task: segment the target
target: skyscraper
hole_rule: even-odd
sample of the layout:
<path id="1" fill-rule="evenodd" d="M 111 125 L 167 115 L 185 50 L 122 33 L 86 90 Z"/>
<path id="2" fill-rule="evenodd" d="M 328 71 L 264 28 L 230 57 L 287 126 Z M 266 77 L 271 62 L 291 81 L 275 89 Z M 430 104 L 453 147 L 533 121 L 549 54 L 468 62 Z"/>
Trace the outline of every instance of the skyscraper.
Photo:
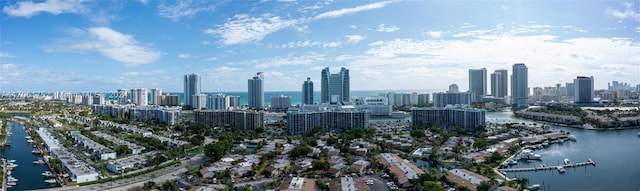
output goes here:
<path id="1" fill-rule="evenodd" d="M 127 104 L 128 90 L 126 89 L 118 89 L 117 92 L 117 103 L 121 105 Z"/>
<path id="2" fill-rule="evenodd" d="M 484 68 L 480 69 L 469 69 L 469 91 L 472 95 L 472 102 L 481 102 L 483 97 L 486 95 L 487 83 L 487 75 L 486 70 L 487 69 Z"/>
<path id="3" fill-rule="evenodd" d="M 338 74 L 331 74 L 328 66 L 321 71 L 321 103 L 329 103 L 334 104 L 348 102 L 350 101 L 350 85 L 349 72 L 344 66 Z"/>
<path id="4" fill-rule="evenodd" d="M 314 88 L 313 81 L 310 80 L 310 77 L 308 77 L 306 81 L 303 83 L 302 88 L 303 104 L 313 104 L 314 102 Z"/>
<path id="5" fill-rule="evenodd" d="M 565 83 L 566 89 L 566 96 L 570 96 L 573 97 L 575 92 L 575 87 L 574 83 Z"/>
<path id="6" fill-rule="evenodd" d="M 200 82 L 200 76 L 197 74 L 193 73 L 191 74 L 186 74 L 184 77 L 184 105 L 188 108 L 194 107 L 195 103 L 194 105 L 193 95 L 197 95 L 201 93 Z"/>
<path id="7" fill-rule="evenodd" d="M 491 95 L 494 97 L 506 97 L 508 94 L 508 71 L 503 69 L 499 69 L 501 70 L 495 70 L 495 72 L 491 74 Z"/>
<path id="8" fill-rule="evenodd" d="M 135 104 L 138 106 L 146 106 L 148 102 L 147 91 L 147 89 L 145 88 L 137 88 L 131 90 L 131 103 Z"/>
<path id="9" fill-rule="evenodd" d="M 577 76 L 574 80 L 574 103 L 592 103 L 594 98 L 594 80 L 593 76 L 589 77 L 581 76 Z"/>
<path id="10" fill-rule="evenodd" d="M 529 87 L 528 86 L 528 69 L 524 63 L 517 63 L 513 65 L 512 70 L 511 84 L 512 88 L 511 87 L 512 103 L 517 108 L 526 108 L 528 105 Z"/>
<path id="11" fill-rule="evenodd" d="M 253 78 L 248 80 L 248 106 L 253 109 L 263 109 L 264 105 L 264 97 L 263 74 L 262 72 L 258 72 Z"/>
<path id="12" fill-rule="evenodd" d="M 152 88 L 151 91 L 151 105 L 160 105 L 161 103 L 162 89 L 160 88 Z"/>

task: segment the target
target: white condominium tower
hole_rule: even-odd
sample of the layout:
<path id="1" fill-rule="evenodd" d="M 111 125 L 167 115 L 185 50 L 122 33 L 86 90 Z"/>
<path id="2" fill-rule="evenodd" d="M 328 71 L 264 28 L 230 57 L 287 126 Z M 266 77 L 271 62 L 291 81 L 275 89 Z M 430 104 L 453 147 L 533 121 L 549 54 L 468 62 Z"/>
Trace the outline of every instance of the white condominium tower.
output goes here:
<path id="1" fill-rule="evenodd" d="M 152 88 L 151 91 L 151 105 L 159 105 L 161 104 L 162 94 L 162 89 L 160 88 Z"/>
<path id="2" fill-rule="evenodd" d="M 134 104 L 138 106 L 146 106 L 148 102 L 147 91 L 147 89 L 145 88 L 137 88 L 131 90 L 131 102 Z"/>

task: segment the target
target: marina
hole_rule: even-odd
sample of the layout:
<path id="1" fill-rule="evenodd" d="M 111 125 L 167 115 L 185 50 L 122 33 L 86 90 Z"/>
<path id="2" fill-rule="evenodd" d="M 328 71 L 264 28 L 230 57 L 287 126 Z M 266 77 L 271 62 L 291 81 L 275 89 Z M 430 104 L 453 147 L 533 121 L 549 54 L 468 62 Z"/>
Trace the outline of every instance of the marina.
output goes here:
<path id="1" fill-rule="evenodd" d="M 6 173 L 5 186 L 9 191 L 16 190 L 29 190 L 50 188 L 59 186 L 57 183 L 53 184 L 45 182 L 45 179 L 33 177 L 40 177 L 39 174 L 48 170 L 49 170 L 47 165 L 37 165 L 42 158 L 42 156 L 32 154 L 33 149 L 33 145 L 28 142 L 28 140 L 33 140 L 28 134 L 23 125 L 15 122 L 9 122 L 8 124 L 9 128 L 12 133 L 7 139 L 13 144 L 9 147 L 3 147 L 2 152 L 3 156 L 6 160 Z"/>
<path id="2" fill-rule="evenodd" d="M 528 178 L 531 185 L 540 184 L 539 190 L 553 191 L 576 190 L 586 191 L 613 190 L 640 190 L 640 169 L 634 159 L 640 158 L 640 154 L 636 148 L 640 148 L 640 139 L 637 135 L 638 129 L 630 129 L 606 131 L 599 131 L 551 125 L 546 124 L 550 130 L 567 132 L 571 141 L 555 144 L 550 144 L 546 147 L 532 149 L 534 153 L 542 155 L 540 160 L 519 160 L 517 165 L 508 166 L 509 170 L 523 168 L 528 170 L 518 170 L 506 172 L 495 169 L 496 174 L 504 178 L 513 179 L 524 177 Z M 515 118 L 510 111 L 487 113 L 487 121 L 504 123 L 509 122 L 541 126 L 540 122 Z M 543 164 L 551 166 L 557 166 L 564 165 L 564 159 L 570 159 L 574 165 L 587 159 L 592 159 L 594 165 L 590 164 L 565 168 L 565 173 L 561 173 L 555 168 L 547 170 L 533 170 Z"/>
<path id="3" fill-rule="evenodd" d="M 582 166 L 591 165 L 595 166 L 596 162 L 591 159 L 589 159 L 585 162 L 577 163 L 573 163 L 561 165 L 553 166 L 549 166 L 542 164 L 538 166 L 534 167 L 522 168 L 506 168 L 496 169 L 499 171 L 509 172 L 528 171 L 548 170 L 555 170 L 559 168 L 557 167 L 567 168 L 578 167 Z"/>

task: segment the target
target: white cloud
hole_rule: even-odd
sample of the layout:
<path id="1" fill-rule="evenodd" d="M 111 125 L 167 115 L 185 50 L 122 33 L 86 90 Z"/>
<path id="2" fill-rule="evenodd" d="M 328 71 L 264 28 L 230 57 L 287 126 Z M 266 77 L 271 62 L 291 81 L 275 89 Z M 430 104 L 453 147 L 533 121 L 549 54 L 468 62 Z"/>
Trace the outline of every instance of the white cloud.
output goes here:
<path id="1" fill-rule="evenodd" d="M 476 27 L 476 26 L 470 23 L 462 23 L 464 24 L 460 27 L 463 29 L 467 28 L 471 28 Z"/>
<path id="2" fill-rule="evenodd" d="M 219 26 L 215 29 L 208 29 L 204 31 L 206 34 L 218 35 L 222 38 L 221 42 L 226 45 L 241 44 L 260 41 L 267 35 L 282 29 L 294 25 L 300 21 L 281 19 L 280 17 L 267 14 L 260 17 L 255 17 L 244 14 L 240 15 L 236 15 L 224 24 Z"/>
<path id="3" fill-rule="evenodd" d="M 178 58 L 189 59 L 196 59 L 200 57 L 198 56 L 197 56 L 189 54 L 178 54 Z"/>
<path id="4" fill-rule="evenodd" d="M 350 28 L 355 29 L 359 28 L 355 25 L 351 25 Z"/>
<path id="5" fill-rule="evenodd" d="M 428 31 L 423 34 L 426 34 L 434 38 L 440 38 L 444 32 L 442 31 Z"/>
<path id="6" fill-rule="evenodd" d="M 400 28 L 396 26 L 385 27 L 385 25 L 384 24 L 380 24 L 377 29 L 378 32 L 393 32 L 399 30 Z"/>
<path id="7" fill-rule="evenodd" d="M 509 10 L 509 7 L 503 5 L 502 7 L 501 5 L 501 9 L 505 10 Z"/>
<path id="8" fill-rule="evenodd" d="M 12 54 L 4 52 L 0 52 L 0 58 L 13 58 L 16 57 L 12 55 Z"/>
<path id="9" fill-rule="evenodd" d="M 210 57 L 204 60 L 207 61 L 214 61 L 219 59 L 216 57 Z"/>
<path id="10" fill-rule="evenodd" d="M 271 45 L 268 47 L 281 48 L 288 48 L 307 47 L 326 47 L 324 48 L 331 47 L 340 47 L 344 43 L 339 41 L 334 42 L 330 42 L 312 41 L 307 40 L 305 41 L 290 42 L 285 44 L 279 45 Z"/>
<path id="11" fill-rule="evenodd" d="M 209 1 L 199 1 L 187 0 L 183 0 L 173 5 L 162 4 L 158 6 L 159 14 L 160 16 L 168 18 L 174 21 L 176 21 L 183 17 L 188 16 L 192 16 L 202 12 L 215 10 L 216 5 L 208 5 Z M 173 1 L 166 1 L 169 2 L 175 2 Z"/>
<path id="12" fill-rule="evenodd" d="M 602 83 L 613 80 L 634 81 L 640 71 L 640 44 L 631 39 L 617 38 L 610 39 L 604 38 L 580 38 L 560 39 L 556 36 L 548 35 L 511 35 L 507 33 L 496 34 L 494 39 L 473 38 L 469 40 L 448 40 L 436 39 L 432 40 L 398 39 L 371 43 L 369 49 L 364 53 L 368 56 L 350 61 L 348 66 L 352 72 L 354 87 L 358 84 L 374 83 L 384 87 L 395 87 L 401 89 L 403 84 L 412 82 L 404 76 L 411 76 L 414 80 L 418 79 L 433 80 L 433 84 L 444 84 L 457 83 L 462 87 L 466 86 L 465 68 L 508 69 L 513 63 L 524 62 L 529 68 L 530 80 L 531 86 L 545 86 L 549 82 L 574 79 L 576 75 L 593 75 Z M 447 87 L 417 87 L 409 85 L 403 88 L 445 89 Z M 437 76 L 452 76 L 448 82 L 442 80 Z M 388 80 L 398 85 L 389 84 Z M 462 76 L 459 80 L 454 76 Z M 570 66 L 572 70 L 565 70 Z M 377 74 L 386 74 L 381 76 Z"/>
<path id="13" fill-rule="evenodd" d="M 82 4 L 85 0 L 47 0 L 44 2 L 35 3 L 31 1 L 25 1 L 19 2 L 13 5 L 7 5 L 1 10 L 5 13 L 10 16 L 19 17 L 26 17 L 28 18 L 38 14 L 41 12 L 46 12 L 55 15 L 66 13 L 84 13 L 89 10 Z"/>
<path id="14" fill-rule="evenodd" d="M 352 43 L 357 43 L 364 39 L 366 37 L 359 35 L 346 35 L 343 37 L 347 38 L 347 42 Z"/>
<path id="15" fill-rule="evenodd" d="M 304 55 L 298 56 L 276 57 L 270 59 L 258 60 L 252 60 L 245 63 L 252 65 L 257 69 L 263 69 L 276 67 L 287 66 L 300 66 L 315 65 L 313 64 L 326 60 L 325 55 L 321 54 L 313 53 L 314 52 Z"/>
<path id="16" fill-rule="evenodd" d="M 363 11 L 377 9 L 382 8 L 388 5 L 389 4 L 395 2 L 393 1 L 384 1 L 382 2 L 378 2 L 365 5 L 359 6 L 352 8 L 348 8 L 337 10 L 327 12 L 317 15 L 314 19 L 332 18 L 342 16 L 347 14 L 351 14 Z"/>
<path id="17" fill-rule="evenodd" d="M 94 27 L 82 32 L 88 33 L 89 39 L 78 43 L 72 43 L 69 47 L 76 50 L 93 50 L 98 52 L 105 56 L 117 61 L 132 64 L 147 64 L 155 61 L 160 57 L 160 53 L 146 46 L 142 45 L 129 35 L 123 34 L 106 27 Z"/>
<path id="18" fill-rule="evenodd" d="M 124 72 L 126 73 L 122 73 L 121 76 L 128 77 L 135 77 L 139 75 L 139 73 L 137 72 Z"/>
<path id="19" fill-rule="evenodd" d="M 633 21 L 636 22 L 640 22 L 640 14 L 637 10 L 638 8 L 633 9 L 633 4 L 628 2 L 623 2 L 625 3 L 622 3 L 624 10 L 609 8 L 607 8 L 605 12 L 606 14 L 615 18 L 620 19 L 620 21 L 628 19 Z"/>

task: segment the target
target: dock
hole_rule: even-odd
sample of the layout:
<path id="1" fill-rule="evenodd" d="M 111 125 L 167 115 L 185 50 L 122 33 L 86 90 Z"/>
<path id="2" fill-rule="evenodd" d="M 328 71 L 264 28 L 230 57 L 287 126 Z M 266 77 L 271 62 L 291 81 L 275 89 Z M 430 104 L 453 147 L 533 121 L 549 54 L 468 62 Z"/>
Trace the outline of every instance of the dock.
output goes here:
<path id="1" fill-rule="evenodd" d="M 583 166 L 591 165 L 595 166 L 596 162 L 592 159 L 588 159 L 586 162 L 582 162 L 569 164 L 552 166 L 540 165 L 539 167 L 521 168 L 509 168 L 497 169 L 498 171 L 509 172 L 515 172 L 528 171 L 547 170 L 557 170 L 558 167 L 568 168 L 572 167 L 576 167 Z"/>

